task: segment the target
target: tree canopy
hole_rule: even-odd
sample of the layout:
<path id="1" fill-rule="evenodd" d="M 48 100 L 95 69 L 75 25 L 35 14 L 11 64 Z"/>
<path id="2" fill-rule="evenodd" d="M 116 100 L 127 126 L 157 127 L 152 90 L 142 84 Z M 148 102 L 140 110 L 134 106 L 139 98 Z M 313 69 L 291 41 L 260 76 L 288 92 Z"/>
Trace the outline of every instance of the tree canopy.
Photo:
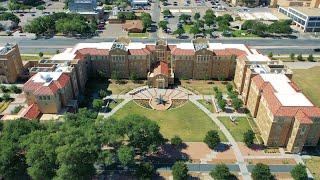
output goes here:
<path id="1" fill-rule="evenodd" d="M 216 180 L 222 180 L 231 179 L 232 174 L 230 172 L 228 167 L 224 164 L 219 164 L 210 172 L 210 176 L 212 177 Z"/>
<path id="2" fill-rule="evenodd" d="M 308 179 L 308 175 L 306 169 L 306 167 L 302 164 L 300 163 L 294 167 L 291 171 L 291 176 L 292 176 L 294 180 L 306 180 Z"/>
<path id="3" fill-rule="evenodd" d="M 173 178 L 175 180 L 182 180 L 187 179 L 188 175 L 188 169 L 187 165 L 184 162 L 178 161 L 176 162 L 175 162 L 172 168 L 172 172 Z"/>
<path id="4" fill-rule="evenodd" d="M 129 116 L 123 119 L 118 120 L 110 119 L 105 119 L 99 116 L 94 112 L 86 109 L 79 109 L 79 112 L 75 114 L 68 113 L 61 118 L 61 121 L 57 122 L 40 123 L 36 121 L 25 120 L 23 119 L 5 122 L 0 135 L 0 173 L 3 178 L 8 179 L 19 179 L 23 178 L 42 179 L 91 179 L 96 173 L 95 164 L 102 164 L 106 167 L 116 163 L 126 166 L 135 163 L 135 156 L 134 149 L 141 152 L 142 156 L 146 154 L 151 146 L 160 146 L 165 142 L 159 131 L 159 127 L 152 121 L 144 117 L 138 116 Z M 143 165 L 144 171 L 152 174 L 153 170 L 148 164 Z M 106 145 L 112 148 L 105 151 L 102 147 Z"/>
<path id="5" fill-rule="evenodd" d="M 273 180 L 273 175 L 272 175 L 268 165 L 262 164 L 263 163 L 259 163 L 253 168 L 252 172 L 252 176 L 253 180 Z"/>
<path id="6" fill-rule="evenodd" d="M 217 148 L 215 147 L 221 142 L 218 132 L 214 130 L 209 130 L 211 131 L 208 131 L 204 139 L 204 141 L 208 146 L 211 149 Z"/>
<path id="7" fill-rule="evenodd" d="M 51 15 L 45 16 L 41 16 L 36 18 L 31 21 L 24 27 L 26 31 L 30 33 L 34 33 L 37 35 L 51 35 L 57 33 L 62 33 L 73 36 L 77 34 L 86 35 L 90 35 L 94 33 L 97 29 L 97 25 L 96 20 L 92 19 L 90 24 L 88 21 L 84 16 L 77 14 L 56 13 Z"/>

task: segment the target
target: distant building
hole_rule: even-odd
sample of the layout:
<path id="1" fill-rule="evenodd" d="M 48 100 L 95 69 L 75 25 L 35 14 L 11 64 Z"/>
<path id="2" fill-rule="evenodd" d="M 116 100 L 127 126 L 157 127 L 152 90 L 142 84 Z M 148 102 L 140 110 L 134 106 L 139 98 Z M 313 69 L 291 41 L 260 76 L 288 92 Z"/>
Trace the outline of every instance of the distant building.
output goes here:
<path id="1" fill-rule="evenodd" d="M 319 8 L 320 2 L 320 0 L 271 0 L 270 2 L 270 6 L 275 7 L 281 6 L 284 7 L 298 7 L 296 6 L 304 7 Z"/>
<path id="2" fill-rule="evenodd" d="M 320 9 L 316 8 L 300 7 L 287 7 L 289 8 L 283 7 L 279 7 L 279 12 L 282 13 L 291 18 L 296 25 L 298 27 L 302 29 L 304 33 L 305 32 L 320 32 Z"/>
<path id="3" fill-rule="evenodd" d="M 68 3 L 69 12 L 73 13 L 77 13 L 85 16 L 89 18 L 95 17 L 97 18 L 101 15 L 102 11 L 102 9 L 97 7 L 97 0 L 70 0 L 69 5 Z"/>
<path id="4" fill-rule="evenodd" d="M 7 21 L 0 21 L 0 30 L 6 31 L 8 30 L 12 30 L 17 27 L 17 23 L 14 22 L 10 20 L 5 20 Z"/>
<path id="5" fill-rule="evenodd" d="M 131 33 L 139 33 L 143 32 L 143 25 L 141 20 L 126 20 L 125 24 L 123 25 L 123 29 L 128 32 Z"/>
<path id="6" fill-rule="evenodd" d="M 130 3 L 131 3 L 131 7 L 134 8 L 144 7 L 149 5 L 149 1 L 147 0 L 131 0 Z"/>
<path id="7" fill-rule="evenodd" d="M 0 82 L 3 83 L 14 83 L 22 72 L 23 70 L 23 66 L 18 45 L 6 44 L 5 46 L 1 47 L 0 48 Z"/>

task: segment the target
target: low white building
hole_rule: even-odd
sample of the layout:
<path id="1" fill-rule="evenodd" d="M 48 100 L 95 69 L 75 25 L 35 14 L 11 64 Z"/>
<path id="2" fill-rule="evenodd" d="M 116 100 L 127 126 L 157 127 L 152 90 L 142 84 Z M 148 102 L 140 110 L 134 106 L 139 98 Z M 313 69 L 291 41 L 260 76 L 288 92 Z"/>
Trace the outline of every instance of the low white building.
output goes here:
<path id="1" fill-rule="evenodd" d="M 319 8 L 299 7 L 279 7 L 278 11 L 284 14 L 293 20 L 293 22 L 305 32 L 320 32 L 320 10 Z"/>

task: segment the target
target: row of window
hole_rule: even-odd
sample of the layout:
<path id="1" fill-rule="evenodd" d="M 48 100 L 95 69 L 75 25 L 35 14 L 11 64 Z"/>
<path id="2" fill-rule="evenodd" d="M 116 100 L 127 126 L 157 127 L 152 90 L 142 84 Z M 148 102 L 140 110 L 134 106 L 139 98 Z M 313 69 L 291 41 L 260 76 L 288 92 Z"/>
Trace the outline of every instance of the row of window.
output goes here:
<path id="1" fill-rule="evenodd" d="M 41 100 L 45 101 L 46 100 L 50 100 L 52 98 L 49 96 L 38 96 L 38 99 Z"/>

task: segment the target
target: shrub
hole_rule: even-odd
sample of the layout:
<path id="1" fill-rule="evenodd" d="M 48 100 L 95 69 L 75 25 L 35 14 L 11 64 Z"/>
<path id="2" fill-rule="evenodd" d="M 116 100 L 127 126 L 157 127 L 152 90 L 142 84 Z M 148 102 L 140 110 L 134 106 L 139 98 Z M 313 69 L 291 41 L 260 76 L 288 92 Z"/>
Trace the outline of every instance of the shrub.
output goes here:
<path id="1" fill-rule="evenodd" d="M 217 148 L 215 147 L 221 142 L 220 139 L 218 132 L 214 130 L 209 130 L 211 131 L 208 131 L 205 137 L 204 141 L 208 146 L 211 149 Z"/>
<path id="2" fill-rule="evenodd" d="M 253 180 L 273 180 L 273 176 L 270 171 L 269 166 L 261 163 L 259 163 L 253 168 L 252 172 L 252 176 Z"/>
<path id="3" fill-rule="evenodd" d="M 9 94 L 5 93 L 6 94 L 3 94 L 2 98 L 4 101 L 8 101 L 12 98 L 11 97 Z"/>
<path id="4" fill-rule="evenodd" d="M 177 162 L 173 165 L 172 170 L 173 179 L 176 180 L 182 180 L 187 179 L 188 175 L 188 169 L 185 163 L 184 163 L 180 161 Z"/>
<path id="5" fill-rule="evenodd" d="M 224 164 L 219 164 L 217 165 L 216 165 L 215 169 L 214 169 L 210 172 L 210 176 L 216 180 L 225 180 L 230 179 L 232 174 L 230 172 L 228 167 Z"/>
<path id="6" fill-rule="evenodd" d="M 21 93 L 22 92 L 21 88 L 20 88 L 15 85 L 11 85 L 9 88 L 11 92 L 13 92 L 17 94 Z"/>
<path id="7" fill-rule="evenodd" d="M 232 84 L 228 83 L 226 86 L 227 91 L 230 92 L 234 89 L 233 88 Z"/>
<path id="8" fill-rule="evenodd" d="M 20 112 L 20 110 L 24 107 L 20 105 L 18 106 L 16 106 L 11 112 L 11 114 L 16 114 Z"/>
<path id="9" fill-rule="evenodd" d="M 304 61 L 303 56 L 302 58 L 302 54 L 300 54 L 297 56 L 297 60 L 300 61 Z"/>
<path id="10" fill-rule="evenodd" d="M 177 147 L 181 146 L 183 142 L 181 138 L 179 136 L 175 135 L 172 139 L 171 137 L 171 144 L 176 147 Z"/>
<path id="11" fill-rule="evenodd" d="M 294 167 L 291 171 L 291 176 L 292 176 L 294 180 L 304 180 L 308 179 L 307 170 L 306 172 L 306 167 L 300 163 Z"/>
<path id="12" fill-rule="evenodd" d="M 150 162 L 146 162 L 148 163 L 143 163 L 139 165 L 137 170 L 136 172 L 136 176 L 140 179 L 152 179 L 152 177 L 155 173 L 155 170 L 153 166 Z"/>
<path id="13" fill-rule="evenodd" d="M 100 99 L 101 98 L 103 98 L 107 96 L 107 92 L 106 91 L 101 89 L 99 92 Z"/>
<path id="14" fill-rule="evenodd" d="M 309 62 L 314 62 L 314 58 L 312 54 L 310 54 L 307 59 Z"/>
<path id="15" fill-rule="evenodd" d="M 100 110 L 102 107 L 104 103 L 104 101 L 100 99 L 94 99 L 92 103 L 93 108 L 96 110 Z"/>
<path id="16" fill-rule="evenodd" d="M 244 140 L 245 143 L 247 147 L 252 147 L 252 146 L 254 143 L 254 132 L 251 130 L 247 130 L 249 131 L 245 132 L 243 136 Z"/>

